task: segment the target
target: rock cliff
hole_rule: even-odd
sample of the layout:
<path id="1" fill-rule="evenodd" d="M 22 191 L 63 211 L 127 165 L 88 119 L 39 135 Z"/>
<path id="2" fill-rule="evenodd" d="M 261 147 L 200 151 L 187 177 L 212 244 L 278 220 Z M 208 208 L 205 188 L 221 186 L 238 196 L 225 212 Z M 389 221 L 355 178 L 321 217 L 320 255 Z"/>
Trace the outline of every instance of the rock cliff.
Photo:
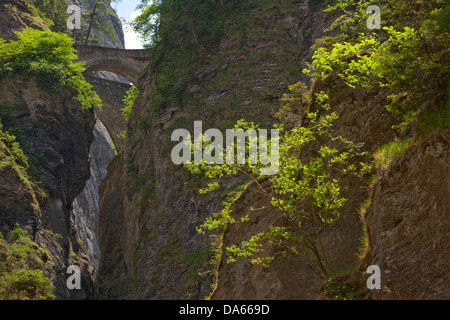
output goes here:
<path id="1" fill-rule="evenodd" d="M 38 179 L 41 183 L 40 187 L 30 186 L 13 170 L 2 169 L 1 180 L 1 196 L 0 221 L 2 233 L 6 235 L 15 223 L 29 231 L 34 241 L 48 250 L 53 259 L 47 263 L 49 276 L 56 288 L 56 296 L 61 299 L 88 299 L 94 297 L 94 280 L 100 254 L 95 228 L 98 217 L 98 188 L 106 173 L 106 166 L 115 154 L 110 135 L 101 122 L 95 117 L 94 112 L 88 112 L 74 99 L 72 94 L 66 90 L 51 95 L 38 87 L 33 79 L 25 79 L 17 77 L 11 79 L 2 79 L 0 87 L 0 103 L 10 106 L 12 114 L 1 118 L 4 128 L 15 128 L 19 131 L 18 139 Z M 1 34 L 7 38 L 14 38 L 13 31 L 19 31 L 29 26 L 43 30 L 49 29 L 46 23 L 23 1 L 7 1 L 1 4 L 0 11 L 2 17 Z M 123 47 L 123 34 L 118 16 L 108 4 L 106 12 L 101 11 L 101 19 L 110 19 L 114 34 L 103 32 L 94 28 L 94 37 L 98 36 L 105 45 L 116 47 Z M 68 290 L 66 283 L 67 276 L 66 269 L 71 265 L 80 266 L 82 278 L 81 290 Z M 94 1 L 69 1 L 68 4 L 80 5 L 87 12 Z"/>
<path id="2" fill-rule="evenodd" d="M 46 247 L 52 257 L 50 277 L 56 288 L 56 295 L 62 299 L 77 298 L 88 298 L 93 296 L 93 280 L 94 270 L 85 255 L 85 251 L 79 239 L 72 207 L 73 201 L 83 189 L 89 177 L 89 150 L 92 140 L 95 121 L 94 114 L 87 111 L 73 99 L 71 93 L 64 91 L 57 95 L 42 91 L 32 79 L 26 80 L 18 78 L 0 81 L 1 103 L 12 106 L 14 112 L 6 119 L 1 119 L 5 127 L 17 127 L 23 132 L 21 139 L 24 151 L 33 165 L 42 184 L 43 191 L 34 197 L 31 189 L 23 187 L 23 181 L 12 176 L 2 187 L 3 193 L 1 214 L 3 227 L 11 226 L 17 223 L 31 233 L 34 241 Z M 82 269 L 82 290 L 71 292 L 66 288 L 66 268 L 74 263 Z M 6 196 L 16 189 L 21 191 L 14 197 Z M 25 200 L 32 198 L 36 201 L 21 202 L 18 196 Z M 52 235 L 60 234 L 60 239 Z"/>
<path id="3" fill-rule="evenodd" d="M 115 157 L 115 151 L 111 148 L 112 140 L 104 125 L 97 119 L 94 129 L 94 139 L 90 147 L 90 178 L 82 192 L 78 196 L 73 203 L 73 213 L 75 221 L 75 226 L 84 245 L 89 260 L 97 270 L 101 254 L 95 229 L 98 221 L 99 203 L 99 196 L 98 192 L 100 184 L 106 176 L 106 168 L 110 161 Z"/>
<path id="4" fill-rule="evenodd" d="M 206 63 L 200 65 L 195 72 L 182 80 L 191 94 L 205 105 L 199 112 L 195 107 L 180 105 L 165 109 L 156 117 L 151 117 L 149 107 L 153 102 L 146 98 L 155 90 L 158 68 L 151 70 L 140 80 L 139 87 L 144 89 L 136 101 L 128 124 L 129 136 L 123 153 L 108 169 L 108 174 L 100 189 L 100 218 L 98 231 L 102 253 L 98 279 L 100 297 L 114 299 L 127 297 L 141 299 L 201 299 L 210 293 L 210 284 L 215 283 L 214 272 L 209 265 L 212 254 L 209 235 L 201 235 L 195 230 L 207 217 L 221 209 L 224 194 L 219 192 L 203 197 L 197 194 L 195 185 L 185 180 L 185 172 L 171 163 L 168 145 L 171 133 L 178 125 L 189 126 L 196 120 L 202 120 L 211 125 L 222 128 L 243 117 L 253 121 L 269 124 L 274 122 L 272 113 L 279 107 L 278 98 L 286 90 L 287 86 L 302 77 L 298 67 L 312 55 L 311 47 L 315 38 L 321 36 L 327 20 L 315 3 L 308 1 L 294 1 L 273 7 L 264 2 L 249 9 L 254 16 L 260 16 L 252 26 L 256 31 L 252 34 L 238 32 L 247 22 L 244 18 L 249 12 L 236 10 L 225 24 L 228 28 L 217 46 L 209 56 Z M 240 181 L 233 179 L 227 182 L 227 187 L 232 188 Z M 242 296 L 225 295 L 224 298 L 238 298 Z"/>
<path id="5" fill-rule="evenodd" d="M 408 149 L 402 158 L 394 161 L 387 167 L 381 170 L 372 192 L 372 203 L 365 213 L 370 237 L 371 249 L 371 263 L 378 265 L 381 269 L 382 289 L 373 291 L 374 299 L 416 300 L 421 299 L 450 299 L 448 284 L 450 280 L 449 268 L 446 261 L 450 251 L 449 237 L 450 233 L 449 216 L 450 168 L 449 164 L 450 148 L 449 134 L 432 135 Z"/>

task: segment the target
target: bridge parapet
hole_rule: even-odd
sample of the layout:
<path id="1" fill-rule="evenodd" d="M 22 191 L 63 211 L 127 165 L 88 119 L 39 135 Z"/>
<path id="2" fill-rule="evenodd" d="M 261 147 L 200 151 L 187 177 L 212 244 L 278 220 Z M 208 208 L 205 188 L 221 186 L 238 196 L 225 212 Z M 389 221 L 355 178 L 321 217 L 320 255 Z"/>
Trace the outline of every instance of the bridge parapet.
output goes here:
<path id="1" fill-rule="evenodd" d="M 93 90 L 102 95 L 108 96 L 111 99 L 117 102 L 117 103 L 121 104 L 126 92 L 132 87 L 132 85 L 110 80 L 104 79 L 88 75 L 84 75 L 86 81 L 93 86 Z"/>
<path id="2" fill-rule="evenodd" d="M 149 54 L 148 50 L 130 50 L 95 46 L 89 45 L 79 45 L 73 45 L 78 54 L 79 60 L 86 61 L 85 67 L 86 69 L 85 74 L 91 74 L 100 71 L 108 71 L 119 75 L 127 79 L 135 85 L 138 85 L 139 78 L 147 66 L 149 59 Z"/>

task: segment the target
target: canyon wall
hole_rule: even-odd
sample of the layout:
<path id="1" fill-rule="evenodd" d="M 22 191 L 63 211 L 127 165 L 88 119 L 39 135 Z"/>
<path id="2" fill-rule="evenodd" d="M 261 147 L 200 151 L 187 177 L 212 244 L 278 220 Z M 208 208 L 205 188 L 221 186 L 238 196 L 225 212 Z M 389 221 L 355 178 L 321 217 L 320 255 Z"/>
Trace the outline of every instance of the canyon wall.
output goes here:
<path id="1" fill-rule="evenodd" d="M 98 217 L 98 188 L 106 173 L 106 166 L 116 153 L 109 133 L 92 111 L 87 111 L 74 99 L 73 94 L 62 88 L 52 95 L 41 89 L 32 78 L 28 79 L 16 77 L 1 80 L 0 103 L 11 107 L 12 114 L 1 118 L 4 128 L 18 128 L 21 133 L 18 139 L 41 185 L 36 187 L 30 187 L 12 171 L 2 172 L 0 222 L 4 236 L 17 223 L 31 234 L 34 241 L 49 251 L 51 258 L 47 263 L 47 271 L 56 289 L 55 295 L 60 299 L 90 299 L 94 297 L 94 281 L 100 255 L 100 251 L 95 230 Z M 7 1 L 1 5 L 0 13 L 2 17 L 1 36 L 14 39 L 13 31 L 20 31 L 29 26 L 45 31 L 49 28 L 24 1 Z M 104 45 L 123 48 L 124 40 L 120 21 L 113 9 L 109 7 L 99 17 L 104 20 L 110 20 L 112 24 L 112 32 L 93 29 L 93 36 L 99 38 Z M 80 266 L 82 278 L 81 290 L 69 290 L 65 282 L 69 276 L 66 271 L 70 265 Z M 80 5 L 86 11 L 92 10 L 95 1 L 69 1 L 67 5 L 72 4 Z"/>
<path id="2" fill-rule="evenodd" d="M 204 63 L 199 65 L 196 71 L 187 78 L 181 80 L 192 95 L 202 103 L 202 108 L 186 105 L 175 105 L 159 111 L 158 116 L 151 116 L 152 99 L 147 98 L 157 86 L 158 65 L 154 70 L 149 69 L 139 83 L 142 92 L 135 102 L 128 126 L 128 136 L 124 151 L 108 168 L 108 174 L 100 189 L 100 218 L 98 231 L 102 255 L 98 278 L 100 298 L 119 299 L 124 298 L 147 299 L 201 299 L 210 294 L 210 287 L 215 281 L 215 272 L 209 263 L 212 255 L 210 234 L 200 234 L 195 230 L 208 217 L 222 208 L 222 202 L 226 194 L 222 191 L 203 196 L 198 195 L 195 182 L 186 180 L 186 171 L 170 162 L 170 136 L 173 130 L 192 125 L 194 120 L 201 120 L 212 127 L 230 125 L 240 118 L 266 124 L 274 123 L 273 113 L 279 106 L 278 99 L 288 86 L 301 78 L 306 81 L 300 71 L 302 64 L 312 56 L 311 46 L 316 38 L 320 37 L 326 24 L 326 18 L 320 11 L 317 2 L 305 1 L 293 1 L 272 7 L 266 2 L 255 5 L 246 11 L 237 9 L 225 24 L 228 28 Z M 248 27 L 244 17 L 250 14 L 260 16 L 252 26 L 255 31 L 249 34 L 242 29 Z M 234 177 L 226 182 L 226 188 L 235 188 L 241 180 Z M 301 298 L 309 295 L 296 292 L 291 297 Z M 222 298 L 240 298 L 243 296 L 229 294 Z M 261 297 L 268 297 L 267 293 L 261 293 Z M 236 34 L 236 29 L 244 32 Z"/>

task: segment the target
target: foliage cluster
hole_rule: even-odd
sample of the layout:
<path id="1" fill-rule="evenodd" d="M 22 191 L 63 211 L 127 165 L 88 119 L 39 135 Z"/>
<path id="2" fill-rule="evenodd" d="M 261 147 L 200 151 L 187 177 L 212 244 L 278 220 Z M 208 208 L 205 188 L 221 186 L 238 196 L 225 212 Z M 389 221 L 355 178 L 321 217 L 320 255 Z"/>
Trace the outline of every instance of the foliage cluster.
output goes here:
<path id="1" fill-rule="evenodd" d="M 329 98 L 325 92 L 310 92 L 302 82 L 289 87 L 290 92 L 281 98 L 283 105 L 278 117 L 283 124 L 275 127 L 282 133 L 277 143 L 280 148 L 278 173 L 269 177 L 260 176 L 261 163 L 253 164 L 249 162 L 232 165 L 190 164 L 186 166 L 192 174 L 203 174 L 213 181 L 199 193 L 209 192 L 218 188 L 220 179 L 227 175 L 242 175 L 248 177 L 269 200 L 274 207 L 279 209 L 290 222 L 289 226 L 273 226 L 241 243 L 224 248 L 231 263 L 239 257 L 249 257 L 252 263 L 268 266 L 277 255 L 284 255 L 289 251 L 309 257 L 311 270 L 321 279 L 331 276 L 330 263 L 321 242 L 321 232 L 328 225 L 337 220 L 347 199 L 342 195 L 341 181 L 337 176 L 353 174 L 361 178 L 366 177 L 373 169 L 372 159 L 367 152 L 362 151 L 363 146 L 333 134 L 333 124 L 338 116 L 330 111 Z M 422 1 L 392 0 L 378 1 L 383 19 L 381 30 L 368 31 L 366 24 L 368 16 L 367 7 L 373 3 L 367 0 L 337 0 L 325 11 L 342 13 L 329 29 L 335 31 L 334 36 L 320 38 L 313 47 L 315 51 L 311 65 L 304 72 L 317 78 L 340 77 L 351 89 L 382 87 L 389 91 L 387 109 L 397 115 L 402 122 L 399 128 L 403 130 L 418 122 L 419 127 L 425 123 L 449 126 L 442 118 L 448 108 L 449 40 L 449 28 L 450 6 L 443 0 Z M 142 13 L 133 23 L 135 30 L 142 34 L 154 52 L 152 67 L 158 68 L 156 79 L 157 86 L 151 96 L 155 109 L 169 102 L 180 103 L 185 97 L 185 88 L 181 79 L 192 71 L 196 63 L 203 61 L 209 44 L 220 37 L 219 16 L 238 1 L 186 0 L 181 1 L 167 0 L 154 1 L 142 0 Z M 231 214 L 231 202 L 224 202 L 224 208 L 205 221 L 198 231 L 222 230 L 231 223 L 246 223 L 251 213 L 237 222 Z M 398 156 L 408 148 L 410 140 L 393 143 L 377 152 L 382 158 L 380 166 Z M 257 130 L 258 125 L 240 120 L 234 129 Z M 264 249 L 268 246 L 277 247 L 275 255 L 264 255 Z M 315 153 L 306 155 L 304 151 L 311 145 L 318 146 Z M 270 188 L 263 187 L 261 181 L 270 181 Z M 321 106 L 318 110 L 310 110 L 313 104 Z M 238 3 L 252 4 L 252 0 Z"/>
<path id="2" fill-rule="evenodd" d="M 73 40 L 67 35 L 60 33 L 54 33 L 50 31 L 40 31 L 28 28 L 21 32 L 16 32 L 19 40 L 7 42 L 0 38 L 0 78 L 16 75 L 31 75 L 35 77 L 39 86 L 49 92 L 54 93 L 58 92 L 60 86 L 68 88 L 74 95 L 75 99 L 79 101 L 85 109 L 90 110 L 101 107 L 101 103 L 100 99 L 95 92 L 91 90 L 92 86 L 85 81 L 82 73 L 84 70 L 82 62 L 74 62 L 77 58 L 73 46 Z"/>
<path id="3" fill-rule="evenodd" d="M 0 232 L 0 300 L 50 300 L 55 299 L 54 292 L 54 287 L 51 281 L 45 276 L 44 271 L 46 262 L 50 260 L 50 254 L 43 248 L 31 240 L 27 232 L 16 225 L 14 229 L 7 235 L 6 240 Z"/>
<path id="4" fill-rule="evenodd" d="M 400 158 L 410 146 L 413 140 L 410 139 L 406 139 L 402 140 L 396 140 L 378 149 L 374 156 L 376 163 L 380 168 L 385 167 L 394 159 Z"/>
<path id="5" fill-rule="evenodd" d="M 244 175 L 256 184 L 260 192 L 267 196 L 273 206 L 279 209 L 290 222 L 289 226 L 271 226 L 268 230 L 253 236 L 239 245 L 233 245 L 225 249 L 229 257 L 228 262 L 234 262 L 238 256 L 251 257 L 251 262 L 268 266 L 274 260 L 275 255 L 263 255 L 263 249 L 268 246 L 279 248 L 277 255 L 286 255 L 289 251 L 307 256 L 310 261 L 309 265 L 314 274 L 320 278 L 328 278 L 331 264 L 321 243 L 321 233 L 326 226 L 339 218 L 341 209 L 348 199 L 342 197 L 341 182 L 335 173 L 352 174 L 362 178 L 372 171 L 373 166 L 367 161 L 371 156 L 362 150 L 363 144 L 355 144 L 340 136 L 334 136 L 332 126 L 338 116 L 334 113 L 322 116 L 320 110 L 307 115 L 312 125 L 308 127 L 298 126 L 286 131 L 282 125 L 276 126 L 281 133 L 281 138 L 277 138 L 274 145 L 273 137 L 268 145 L 268 152 L 274 152 L 269 146 L 279 145 L 279 170 L 276 174 L 267 177 L 261 176 L 260 169 L 265 166 L 259 160 L 255 165 L 248 157 L 244 163 L 226 164 L 187 164 L 187 168 L 195 174 L 202 170 L 209 179 L 219 179 L 227 175 Z M 225 206 L 222 211 L 207 219 L 200 229 L 201 232 L 218 229 L 236 221 L 230 214 L 230 206 Z M 310 156 L 304 155 L 304 148 L 323 139 L 327 139 L 339 147 L 322 144 L 316 155 Z M 253 123 L 242 121 L 237 122 L 235 129 L 250 130 L 259 128 Z M 215 180 L 198 192 L 202 193 L 209 192 L 219 187 L 219 183 Z M 319 94 L 316 98 L 325 110 L 329 108 L 325 94 Z M 267 180 L 271 183 L 269 190 L 261 185 L 262 180 Z M 245 154 L 249 151 L 251 141 L 246 146 Z M 245 222 L 248 216 L 240 221 Z M 237 152 L 235 159 L 240 156 Z M 258 144 L 266 142 L 261 140 Z M 207 143 L 204 147 L 209 148 Z"/>
<path id="6" fill-rule="evenodd" d="M 113 40 L 117 43 L 121 43 L 119 37 L 111 21 L 110 17 L 111 13 L 110 3 L 119 2 L 118 0 L 109 1 L 105 0 L 96 0 L 89 2 L 89 8 L 82 8 L 81 13 L 81 20 L 85 22 L 82 25 L 81 29 L 75 29 L 70 32 L 76 43 L 81 43 L 85 44 L 102 46 L 102 37 L 107 37 Z"/>
<path id="7" fill-rule="evenodd" d="M 34 6 L 37 10 L 37 14 L 45 19 L 52 31 L 57 32 L 63 32 L 67 31 L 66 20 L 67 22 L 67 1 L 63 0 L 34 0 Z"/>
<path id="8" fill-rule="evenodd" d="M 221 5 L 218 7 L 218 1 L 208 0 L 163 0 L 155 1 L 143 0 L 139 7 L 142 11 L 141 15 L 136 18 L 132 25 L 136 31 L 140 33 L 150 46 L 156 45 L 161 42 L 181 45 L 184 47 L 194 46 L 201 58 L 205 57 L 203 45 L 207 42 L 201 41 L 213 34 L 211 28 L 214 28 L 214 18 L 218 10 L 224 10 L 228 6 L 238 1 L 220 0 Z"/>
<path id="9" fill-rule="evenodd" d="M 123 100 L 123 106 L 122 111 L 121 120 L 127 123 L 133 107 L 135 101 L 139 94 L 139 90 L 134 86 L 132 86 L 126 93 L 126 94 Z"/>

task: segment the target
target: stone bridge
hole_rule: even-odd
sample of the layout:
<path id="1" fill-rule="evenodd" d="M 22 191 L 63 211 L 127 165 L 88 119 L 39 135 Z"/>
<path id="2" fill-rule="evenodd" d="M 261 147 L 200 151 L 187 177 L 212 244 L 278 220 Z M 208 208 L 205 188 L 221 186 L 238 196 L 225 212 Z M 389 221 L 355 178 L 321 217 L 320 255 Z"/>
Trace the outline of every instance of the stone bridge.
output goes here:
<path id="1" fill-rule="evenodd" d="M 131 88 L 130 84 L 114 81 L 88 75 L 84 75 L 86 81 L 93 86 L 93 90 L 98 94 L 102 101 L 102 110 L 96 110 L 97 117 L 104 125 L 111 136 L 114 144 L 117 149 L 123 146 L 123 139 L 119 139 L 118 136 L 122 131 L 127 130 L 126 125 L 121 119 L 123 104 L 123 99 L 127 91 Z"/>
<path id="2" fill-rule="evenodd" d="M 79 60 L 86 61 L 85 67 L 86 69 L 85 74 L 90 74 L 101 71 L 108 71 L 121 76 L 135 85 L 137 85 L 139 78 L 146 68 L 149 59 L 147 50 L 132 50 L 120 49 L 87 45 L 74 45 L 75 48 L 78 54 Z"/>

